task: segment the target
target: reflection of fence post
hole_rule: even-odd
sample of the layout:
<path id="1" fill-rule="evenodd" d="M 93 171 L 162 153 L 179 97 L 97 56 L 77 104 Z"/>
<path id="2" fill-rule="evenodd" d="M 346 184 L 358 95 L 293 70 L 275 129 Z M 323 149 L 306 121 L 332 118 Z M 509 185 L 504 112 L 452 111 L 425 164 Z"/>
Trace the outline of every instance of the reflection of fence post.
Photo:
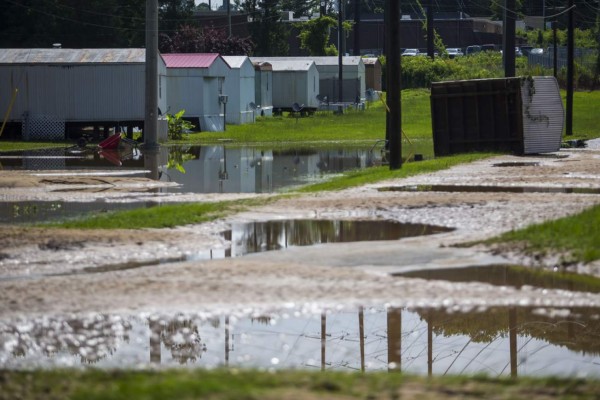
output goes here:
<path id="1" fill-rule="evenodd" d="M 516 326 L 517 322 L 516 307 L 509 307 L 509 337 L 510 355 L 511 373 L 511 377 L 517 377 L 517 330 Z"/>
<path id="2" fill-rule="evenodd" d="M 364 311 L 363 306 L 359 307 L 359 312 L 358 316 L 359 320 L 359 333 L 360 347 L 361 367 L 361 371 L 364 372 L 365 370 L 365 351 L 364 344 L 365 346 L 364 329 Z"/>
<path id="3" fill-rule="evenodd" d="M 324 311 L 321 315 L 321 371 L 325 370 L 326 360 L 326 315 Z"/>
<path id="4" fill-rule="evenodd" d="M 150 352 L 150 362 L 152 363 L 161 364 L 161 333 L 162 329 L 159 321 L 149 320 L 150 336 L 149 346 Z"/>
<path id="5" fill-rule="evenodd" d="M 390 308 L 387 313 L 387 322 L 388 344 L 388 371 L 401 371 L 401 330 L 402 332 L 401 323 L 401 309 Z"/>
<path id="6" fill-rule="evenodd" d="M 432 315 L 431 311 L 429 311 L 428 326 L 428 337 L 427 335 L 428 341 L 428 376 L 432 376 L 433 356 L 433 343 L 432 336 L 433 338 L 432 331 L 433 324 L 432 321 Z"/>
<path id="7" fill-rule="evenodd" d="M 227 315 L 225 318 L 225 365 L 228 366 L 229 362 L 229 348 L 230 350 L 229 342 L 229 338 L 230 334 L 229 329 L 229 318 Z"/>

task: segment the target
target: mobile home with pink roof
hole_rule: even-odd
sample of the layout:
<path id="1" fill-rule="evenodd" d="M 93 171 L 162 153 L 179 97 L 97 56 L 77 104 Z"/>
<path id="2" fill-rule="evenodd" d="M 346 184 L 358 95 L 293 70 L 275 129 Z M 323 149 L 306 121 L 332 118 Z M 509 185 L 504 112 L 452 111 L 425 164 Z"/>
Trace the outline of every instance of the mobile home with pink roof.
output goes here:
<path id="1" fill-rule="evenodd" d="M 185 110 L 184 117 L 196 125 L 196 130 L 207 131 L 222 131 L 224 127 L 224 110 L 226 106 L 222 100 L 225 93 L 225 80 L 229 73 L 229 67 L 220 55 L 215 53 L 177 53 L 175 54 L 162 54 L 166 67 L 166 77 L 168 90 L 167 95 L 167 105 L 168 113 L 174 114 L 181 110 Z"/>

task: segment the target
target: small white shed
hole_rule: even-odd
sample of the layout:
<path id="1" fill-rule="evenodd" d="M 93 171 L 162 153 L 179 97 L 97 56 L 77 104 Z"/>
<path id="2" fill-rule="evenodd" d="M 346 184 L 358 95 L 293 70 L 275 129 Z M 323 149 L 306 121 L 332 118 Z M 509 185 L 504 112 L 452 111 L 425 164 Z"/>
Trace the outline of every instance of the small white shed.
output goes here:
<path id="1" fill-rule="evenodd" d="M 254 67 L 250 60 L 247 56 L 223 56 L 223 58 L 230 68 L 229 73 L 225 80 L 224 94 L 228 96 L 226 122 L 233 124 L 241 124 L 254 122 L 254 111 L 256 107 L 255 94 L 255 72 Z"/>
<path id="2" fill-rule="evenodd" d="M 310 56 L 306 57 L 271 57 L 267 59 L 271 61 L 277 60 L 282 61 L 307 60 L 314 61 L 319 74 L 319 94 L 322 96 L 327 96 L 330 101 L 339 101 L 339 58 L 336 56 L 327 56 L 317 57 Z M 366 80 L 365 65 L 362 58 L 358 56 L 344 56 L 342 60 L 343 90 L 343 102 L 353 102 L 362 101 L 366 96 Z"/>
<path id="3" fill-rule="evenodd" d="M 256 57 L 251 57 L 252 63 L 261 62 L 267 62 L 271 64 L 273 73 L 273 108 L 284 111 L 291 111 L 293 103 L 297 103 L 307 109 L 311 110 L 316 110 L 320 104 L 316 97 L 319 92 L 319 74 L 314 61 L 306 59 L 301 59 L 291 58 L 287 59 L 267 57 L 262 58 Z"/>
<path id="4" fill-rule="evenodd" d="M 49 49 L 0 49 L 0 109 L 3 115 L 9 111 L 7 122 L 16 126 L 21 125 L 23 140 L 64 140 L 69 126 L 129 126 L 142 126 L 145 116 L 145 49 L 136 48 L 122 49 L 74 49 L 53 48 Z M 165 111 L 166 99 L 165 79 L 160 78 L 158 88 L 158 107 Z M 158 63 L 159 76 L 164 76 L 167 69 L 163 60 L 159 56 Z"/>
<path id="5" fill-rule="evenodd" d="M 170 114 L 175 114 L 181 110 L 185 110 L 183 117 L 189 120 L 196 125 L 196 129 L 203 131 L 220 131 L 224 129 L 223 118 L 224 106 L 221 95 L 225 94 L 225 79 L 229 74 L 229 67 L 220 55 L 215 53 L 173 53 L 171 54 L 162 54 L 166 64 L 166 78 L 168 87 L 167 100 L 167 109 Z"/>
<path id="6" fill-rule="evenodd" d="M 255 73 L 255 101 L 257 106 L 256 115 L 265 116 L 271 116 L 273 109 L 273 69 L 271 64 L 267 62 L 253 62 Z"/>

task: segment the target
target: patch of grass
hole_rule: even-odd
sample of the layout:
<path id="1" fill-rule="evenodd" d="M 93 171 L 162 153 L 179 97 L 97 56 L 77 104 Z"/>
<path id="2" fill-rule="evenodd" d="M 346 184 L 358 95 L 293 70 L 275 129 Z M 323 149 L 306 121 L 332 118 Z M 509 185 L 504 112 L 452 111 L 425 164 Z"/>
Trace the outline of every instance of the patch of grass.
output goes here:
<path id="1" fill-rule="evenodd" d="M 595 398 L 600 388 L 600 381 L 591 379 L 525 378 L 518 379 L 462 376 L 455 377 L 451 376 L 427 378 L 387 372 L 367 373 L 284 371 L 273 373 L 248 370 L 190 370 L 142 371 L 56 370 L 31 372 L 17 371 L 0 371 L 0 400 L 17 398 L 25 400 L 48 399 L 122 400 L 135 399 L 200 399 L 223 400 L 293 399 L 298 400 L 333 399 L 380 399 L 411 398 L 434 399 L 483 398 L 527 398 L 531 400 L 551 398 Z"/>
<path id="2" fill-rule="evenodd" d="M 578 91 L 573 93 L 573 136 L 565 136 L 565 139 L 590 139 L 599 137 L 600 114 L 598 112 L 598 104 L 600 104 L 600 91 L 595 91 L 591 92 L 585 91 Z M 563 102 L 566 108 L 566 91 L 561 91 Z"/>
<path id="3" fill-rule="evenodd" d="M 530 226 L 524 229 L 508 232 L 496 238 L 484 242 L 489 244 L 500 243 L 518 243 L 522 250 L 530 254 L 545 254 L 556 251 L 566 254 L 563 261 L 567 263 L 580 262 L 589 262 L 600 259 L 600 222 L 600 206 L 595 206 L 578 214 Z"/>
<path id="4" fill-rule="evenodd" d="M 72 145 L 72 143 L 60 142 L 38 142 L 16 141 L 0 141 L 0 151 L 4 152 L 9 151 L 29 150 L 33 150 L 49 148 L 53 148 L 68 147 Z"/>
<path id="5" fill-rule="evenodd" d="M 459 164 L 472 162 L 496 155 L 492 153 L 471 153 L 466 154 L 437 158 L 420 162 L 412 162 L 404 163 L 400 169 L 396 170 L 390 170 L 389 167 L 375 167 L 362 170 L 349 171 L 341 176 L 333 178 L 325 182 L 318 183 L 298 189 L 299 192 L 313 192 L 329 190 L 340 190 L 348 188 L 381 181 L 389 179 L 403 178 L 419 174 L 433 172 L 452 167 Z"/>
<path id="6" fill-rule="evenodd" d="M 217 219 L 229 213 L 239 212 L 251 206 L 262 204 L 272 200 L 266 199 L 251 199 L 244 200 L 217 202 L 173 204 L 161 205 L 149 208 L 139 208 L 132 210 L 110 212 L 79 219 L 44 224 L 40 226 L 83 229 L 132 229 L 155 228 L 167 228 L 189 224 L 196 224 Z"/>

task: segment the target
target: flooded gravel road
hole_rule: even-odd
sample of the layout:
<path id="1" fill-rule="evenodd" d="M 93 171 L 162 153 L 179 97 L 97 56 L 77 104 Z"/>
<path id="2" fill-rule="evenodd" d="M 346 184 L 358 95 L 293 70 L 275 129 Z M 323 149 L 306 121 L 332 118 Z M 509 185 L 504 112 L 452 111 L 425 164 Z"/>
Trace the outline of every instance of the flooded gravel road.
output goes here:
<path id="1" fill-rule="evenodd" d="M 599 315 L 600 297 L 597 290 L 570 290 L 568 285 L 504 284 L 489 281 L 419 276 L 418 271 L 516 264 L 542 272 L 558 274 L 565 272 L 559 254 L 538 258 L 527 257 L 516 251 L 456 246 L 466 242 L 488 238 L 516 228 L 576 213 L 600 203 L 600 144 L 590 140 L 588 148 L 563 150 L 554 155 L 517 157 L 502 156 L 433 173 L 345 190 L 286 198 L 211 223 L 167 229 L 97 231 L 53 230 L 8 226 L 0 227 L 0 314 L 4 335 L 4 349 L 18 349 L 13 331 L 20 326 L 44 325 L 38 319 L 93 315 L 140 318 L 146 322 L 150 316 L 201 316 L 207 319 L 235 315 L 242 319 L 271 312 L 280 315 L 310 310 L 319 313 L 372 307 L 377 310 L 403 309 L 412 321 L 416 309 L 443 310 L 453 313 L 516 307 L 531 309 L 531 315 L 565 314 L 563 310 L 583 309 L 587 326 Z M 51 178 L 29 171 L 0 171 L 0 202 L 13 202 L 56 199 L 65 202 L 107 201 L 163 203 L 189 201 L 203 201 L 268 196 L 264 194 L 227 194 L 159 193 L 145 189 L 166 184 L 137 177 L 69 177 Z M 312 235 L 304 227 L 284 228 L 285 224 L 267 228 L 255 222 L 293 220 L 384 221 L 446 228 L 433 234 L 392 240 L 342 241 L 331 243 L 320 240 L 326 233 L 313 234 L 310 245 L 299 245 L 289 239 Z M 600 264 L 566 266 L 568 271 L 600 276 Z M 532 188 L 536 190 L 459 190 L 465 186 Z M 458 190 L 402 190 L 397 188 L 453 186 Z M 246 230 L 223 233 L 240 224 L 252 224 Z M 273 246 L 271 251 L 237 251 L 251 247 L 257 249 Z M 273 366 L 274 355 L 258 366 Z M 325 230 L 345 232 L 333 223 Z M 312 353 L 303 362 L 311 360 L 320 365 Z M 138 322 L 127 322 L 145 331 Z M 592 343 L 600 342 L 596 332 Z M 1 363 L 14 362 L 0 358 Z"/>

